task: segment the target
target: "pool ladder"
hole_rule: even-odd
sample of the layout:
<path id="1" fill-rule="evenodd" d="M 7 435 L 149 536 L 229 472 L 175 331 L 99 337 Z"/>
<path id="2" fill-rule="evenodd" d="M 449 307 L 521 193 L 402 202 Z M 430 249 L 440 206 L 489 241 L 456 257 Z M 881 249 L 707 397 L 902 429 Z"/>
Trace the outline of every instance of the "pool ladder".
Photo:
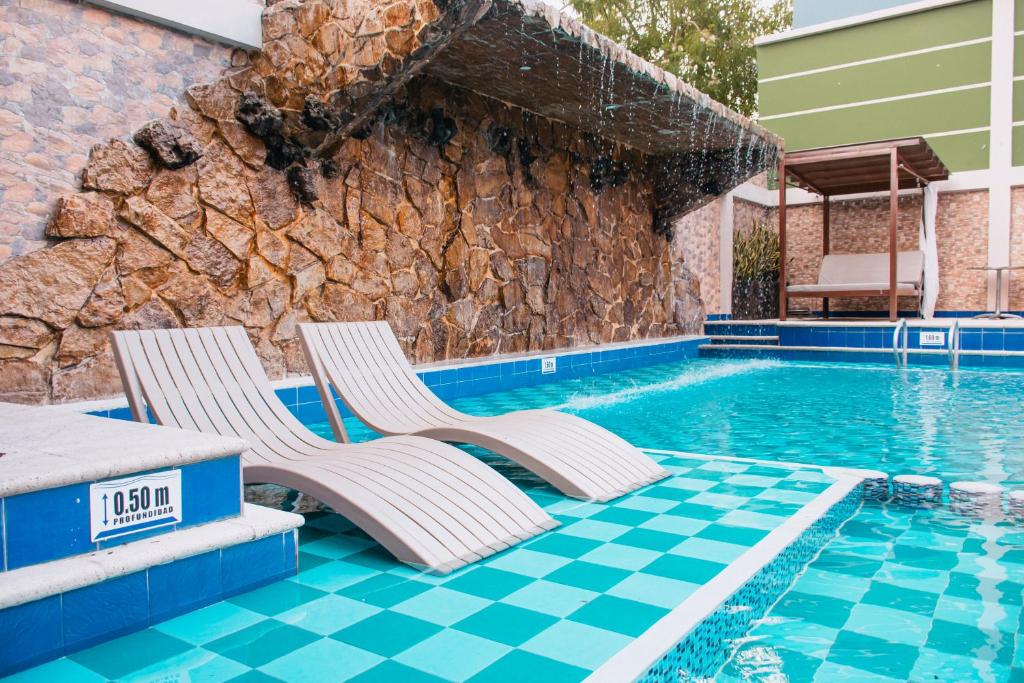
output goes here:
<path id="1" fill-rule="evenodd" d="M 893 330 L 892 348 L 895 362 L 897 368 L 906 367 L 908 360 L 908 342 L 909 334 L 907 320 L 901 319 Z M 948 347 L 949 370 L 954 371 L 959 370 L 961 335 L 961 329 L 959 320 L 955 320 L 949 332 Z"/>

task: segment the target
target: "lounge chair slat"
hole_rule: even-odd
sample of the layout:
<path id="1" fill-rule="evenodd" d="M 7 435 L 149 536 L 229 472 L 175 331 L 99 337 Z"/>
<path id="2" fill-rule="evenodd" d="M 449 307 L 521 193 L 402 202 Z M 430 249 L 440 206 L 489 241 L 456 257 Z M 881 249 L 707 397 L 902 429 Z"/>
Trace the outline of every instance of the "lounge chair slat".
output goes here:
<path id="1" fill-rule="evenodd" d="M 114 332 L 115 353 L 136 417 L 144 417 L 147 404 L 158 423 L 205 432 L 241 436 L 253 447 L 241 454 L 245 482 L 278 483 L 310 494 L 346 516 L 402 561 L 442 574 L 501 550 L 558 525 L 519 489 L 471 456 L 444 443 L 413 436 L 392 437 L 361 444 L 340 444 L 326 440 L 307 430 L 277 398 L 243 327 Z"/>
<path id="2" fill-rule="evenodd" d="M 640 451 L 612 433 L 579 417 L 553 411 L 521 411 L 495 417 L 475 417 L 460 413 L 443 402 L 417 377 L 386 322 L 309 324 L 300 324 L 300 336 L 322 395 L 330 395 L 332 386 L 353 414 L 379 433 L 390 435 L 408 434 L 479 445 L 517 462 L 568 495 L 589 500 L 606 501 L 668 476 L 667 472 Z"/>

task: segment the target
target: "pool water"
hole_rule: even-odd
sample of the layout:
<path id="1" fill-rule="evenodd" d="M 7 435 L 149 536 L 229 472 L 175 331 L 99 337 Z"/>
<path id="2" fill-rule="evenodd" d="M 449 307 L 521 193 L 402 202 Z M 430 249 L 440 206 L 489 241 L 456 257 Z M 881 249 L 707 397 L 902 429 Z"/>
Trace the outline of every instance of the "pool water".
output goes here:
<path id="1" fill-rule="evenodd" d="M 747 490 L 730 504 L 727 478 L 742 474 L 673 457 L 667 464 L 686 487 L 656 486 L 619 500 L 609 509 L 619 520 L 590 519 L 605 508 L 562 499 L 518 467 L 492 456 L 490 460 L 564 522 L 561 529 L 460 572 L 454 578 L 497 572 L 492 579 L 443 589 L 446 580 L 423 576 L 394 563 L 336 515 L 313 516 L 302 533 L 299 576 L 25 673 L 24 680 L 204 680 L 343 679 L 361 675 L 363 680 L 543 679 L 543 665 L 554 680 L 577 680 L 600 664 L 602 653 L 638 635 L 690 587 L 665 582 L 675 593 L 617 587 L 681 546 L 665 551 L 671 534 L 683 536 L 691 562 L 675 562 L 683 571 L 728 561 L 762 536 L 771 517 L 780 522 L 824 483 L 793 481 L 778 472 L 767 493 Z M 527 408 L 559 407 L 604 425 L 643 448 L 932 474 L 947 480 L 982 479 L 1012 485 L 1024 483 L 1024 373 L 915 369 L 760 361 L 694 360 L 456 400 L 455 408 L 482 415 Z M 865 504 L 747 636 L 729 645 L 736 652 L 716 681 L 1024 681 L 1021 604 L 1024 599 L 1024 526 L 967 520 L 942 510 L 910 510 L 891 505 Z M 398 654 L 373 652 L 373 647 L 396 647 L 398 636 L 414 639 Z M 346 425 L 356 441 L 374 436 L 351 419 Z M 716 486 L 711 495 L 713 513 L 690 500 Z M 592 592 L 605 603 L 573 617 Z M 737 511 L 724 534 L 704 529 Z M 498 622 L 512 624 L 518 635 L 489 631 Z M 414 649 L 432 638 L 451 638 L 451 643 Z M 493 619 L 472 619 L 475 612 L 495 610 Z M 548 580 L 556 572 L 566 573 L 565 581 Z M 443 667 L 468 667 L 458 676 Z M 545 538 L 563 539 L 545 550 Z M 329 437 L 327 424 L 311 426 Z M 708 577 L 694 576 L 688 583 L 698 585 Z"/>
<path id="2" fill-rule="evenodd" d="M 641 447 L 882 470 L 890 474 L 909 472 L 938 476 L 948 483 L 962 479 L 991 481 L 1010 487 L 1024 485 L 1024 373 L 986 370 L 902 369 L 879 366 L 748 360 L 695 360 L 482 396 L 455 402 L 461 409 L 484 415 L 526 407 L 556 406 L 600 423 Z M 733 644 L 737 653 L 718 679 L 761 681 L 1024 681 L 1024 527 L 1004 521 L 979 522 L 941 510 L 912 510 L 895 505 L 865 504 L 748 639 Z"/>

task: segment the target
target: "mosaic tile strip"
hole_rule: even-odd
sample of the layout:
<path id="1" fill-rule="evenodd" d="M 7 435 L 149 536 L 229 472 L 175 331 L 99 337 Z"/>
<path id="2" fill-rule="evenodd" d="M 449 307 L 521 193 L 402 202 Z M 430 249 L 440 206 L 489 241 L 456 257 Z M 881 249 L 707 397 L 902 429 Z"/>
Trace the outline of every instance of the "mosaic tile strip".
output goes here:
<path id="1" fill-rule="evenodd" d="M 763 617 L 810 561 L 860 505 L 863 494 L 862 487 L 858 486 L 803 533 L 798 540 L 790 545 L 725 602 L 712 614 L 707 617 L 658 662 L 639 680 L 644 683 L 712 678 L 728 659 L 731 653 L 728 644 L 747 632 L 756 621 Z"/>

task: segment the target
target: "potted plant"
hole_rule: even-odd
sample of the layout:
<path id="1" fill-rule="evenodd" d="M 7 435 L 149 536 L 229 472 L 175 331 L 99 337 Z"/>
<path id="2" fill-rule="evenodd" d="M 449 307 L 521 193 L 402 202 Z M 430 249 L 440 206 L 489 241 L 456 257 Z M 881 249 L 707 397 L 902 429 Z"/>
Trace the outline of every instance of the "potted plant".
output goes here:
<path id="1" fill-rule="evenodd" d="M 766 223 L 756 223 L 748 232 L 736 234 L 733 247 L 733 294 L 732 299 L 733 319 L 744 320 L 764 320 L 777 318 L 779 311 L 779 276 L 780 260 L 779 235 Z"/>

